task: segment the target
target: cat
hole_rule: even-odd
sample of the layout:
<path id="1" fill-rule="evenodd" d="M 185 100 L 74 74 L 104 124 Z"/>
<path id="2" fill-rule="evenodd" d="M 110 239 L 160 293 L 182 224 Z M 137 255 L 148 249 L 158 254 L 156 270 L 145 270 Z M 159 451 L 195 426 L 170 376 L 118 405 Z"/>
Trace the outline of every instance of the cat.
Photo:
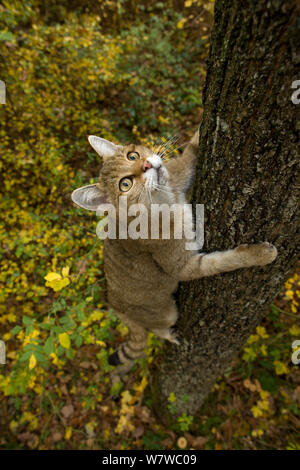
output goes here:
<path id="1" fill-rule="evenodd" d="M 197 242 L 194 250 L 186 250 L 186 237 L 164 239 L 160 235 L 158 239 L 105 239 L 104 244 L 104 269 L 107 281 L 108 302 L 119 318 L 129 329 L 129 340 L 125 342 L 109 357 L 110 365 L 118 365 L 120 371 L 129 371 L 134 360 L 142 355 L 147 343 L 148 332 L 152 332 L 161 338 L 179 344 L 173 328 L 178 318 L 178 312 L 173 296 L 180 281 L 187 281 L 251 266 L 263 266 L 272 262 L 278 256 L 276 247 L 267 242 L 250 245 L 244 244 L 230 250 L 213 252 L 209 254 L 198 252 Z M 75 204 L 88 210 L 96 211 L 101 204 L 110 203 L 118 210 L 120 198 L 126 195 L 128 199 L 128 205 L 141 202 L 150 208 L 153 203 L 179 204 L 179 207 L 184 207 L 187 192 L 193 181 L 198 147 L 199 131 L 196 132 L 182 154 L 168 160 L 163 160 L 167 145 L 157 152 L 141 145 L 118 145 L 97 136 L 89 136 L 89 143 L 102 158 L 102 166 L 98 183 L 82 187 L 72 192 L 72 199 Z M 176 218 L 172 217 L 172 224 L 176 226 Z"/>

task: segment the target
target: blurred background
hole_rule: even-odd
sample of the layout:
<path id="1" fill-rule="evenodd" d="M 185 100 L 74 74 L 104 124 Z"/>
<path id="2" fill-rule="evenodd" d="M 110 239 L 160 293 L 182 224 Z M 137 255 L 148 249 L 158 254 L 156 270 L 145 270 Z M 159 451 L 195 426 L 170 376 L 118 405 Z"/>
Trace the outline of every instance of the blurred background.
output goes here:
<path id="1" fill-rule="evenodd" d="M 29 1 L 3 0 L 0 6 L 0 78 L 6 84 L 6 104 L 0 104 L 1 210 L 0 338 L 6 346 L 6 364 L 0 364 L 0 449 L 256 449 L 267 448 L 300 449 L 298 433 L 299 426 L 300 378 L 299 367 L 291 362 L 292 342 L 300 337 L 299 314 L 299 274 L 293 273 L 271 308 L 268 318 L 249 339 L 240 355 L 214 387 L 203 409 L 202 419 L 195 424 L 193 416 L 182 415 L 172 430 L 162 426 L 152 410 L 149 367 L 159 361 L 161 342 L 150 334 L 147 357 L 138 361 L 133 372 L 121 383 L 111 387 L 107 358 L 128 333 L 126 327 L 120 324 L 105 303 L 105 281 L 102 268 L 102 242 L 96 238 L 96 215 L 74 207 L 69 197 L 72 190 L 82 185 L 97 182 L 100 162 L 99 157 L 88 144 L 87 135 L 94 134 L 122 144 L 131 142 L 149 144 L 178 135 L 187 142 L 202 119 L 202 100 L 213 15 L 213 2 L 208 0 L 170 0 L 161 2 L 128 0 L 72 0 Z M 171 413 L 175 397 L 169 396 Z"/>

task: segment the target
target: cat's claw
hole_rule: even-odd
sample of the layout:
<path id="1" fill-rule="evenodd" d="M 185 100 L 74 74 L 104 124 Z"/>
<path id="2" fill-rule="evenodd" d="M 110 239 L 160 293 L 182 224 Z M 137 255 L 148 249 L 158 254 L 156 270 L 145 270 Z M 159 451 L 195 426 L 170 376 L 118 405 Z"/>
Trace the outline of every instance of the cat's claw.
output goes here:
<path id="1" fill-rule="evenodd" d="M 175 330 L 169 329 L 169 338 L 167 338 L 169 341 L 179 346 L 180 344 L 180 342 L 178 338 L 177 334 Z"/>
<path id="2" fill-rule="evenodd" d="M 162 339 L 165 339 L 175 344 L 180 345 L 180 343 L 178 339 L 176 331 L 172 328 L 166 328 L 164 329 L 153 329 L 152 332 Z"/>

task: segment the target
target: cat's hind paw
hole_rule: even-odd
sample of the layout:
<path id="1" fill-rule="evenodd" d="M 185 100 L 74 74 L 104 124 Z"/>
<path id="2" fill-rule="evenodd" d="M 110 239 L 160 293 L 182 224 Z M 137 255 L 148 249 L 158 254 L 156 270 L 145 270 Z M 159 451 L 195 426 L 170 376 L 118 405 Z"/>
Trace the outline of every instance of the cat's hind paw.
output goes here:
<path id="1" fill-rule="evenodd" d="M 180 344 L 180 342 L 178 338 L 177 332 L 172 328 L 169 329 L 169 334 L 170 334 L 169 338 L 167 338 L 169 341 L 179 346 Z"/>
<path id="2" fill-rule="evenodd" d="M 165 328 L 163 329 L 153 329 L 152 331 L 159 337 L 167 340 L 175 344 L 180 345 L 180 343 L 178 339 L 176 331 L 172 328 Z"/>

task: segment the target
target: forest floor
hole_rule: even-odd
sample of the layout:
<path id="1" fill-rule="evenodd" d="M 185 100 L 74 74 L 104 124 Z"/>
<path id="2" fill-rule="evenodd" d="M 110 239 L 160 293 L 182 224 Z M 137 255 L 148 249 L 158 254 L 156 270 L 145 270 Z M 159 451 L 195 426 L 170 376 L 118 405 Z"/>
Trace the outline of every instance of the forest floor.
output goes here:
<path id="1" fill-rule="evenodd" d="M 152 411 L 149 364 L 158 364 L 163 350 L 162 342 L 150 334 L 146 358 L 138 360 L 133 371 L 118 385 L 112 387 L 108 357 L 126 337 L 127 330 L 107 307 L 105 300 L 105 280 L 103 272 L 103 247 L 95 232 L 97 220 L 95 216 L 73 206 L 69 194 L 76 188 L 96 181 L 101 161 L 88 144 L 86 135 L 95 134 L 119 143 L 141 142 L 147 145 L 166 140 L 177 134 L 184 143 L 190 138 L 201 119 L 202 111 L 201 93 L 205 80 L 213 6 L 213 1 L 194 0 L 158 2 L 153 7 L 146 2 L 131 3 L 103 1 L 91 6 L 83 0 L 72 10 L 64 0 L 44 3 L 39 0 L 12 1 L 0 5 L 0 78 L 6 82 L 7 102 L 0 107 L 0 142 L 2 185 L 0 236 L 1 240 L 0 263 L 0 339 L 6 343 L 6 364 L 0 364 L 0 449 L 299 449 L 300 405 L 300 370 L 292 344 L 300 338 L 300 269 L 293 273 L 270 308 L 265 320 L 251 336 L 238 357 L 214 386 L 203 407 L 201 422 L 194 423 L 191 416 L 181 415 L 173 429 L 166 429 Z M 177 397 L 169 396 L 170 410 Z M 181 151 L 173 147 L 169 153 Z"/>

